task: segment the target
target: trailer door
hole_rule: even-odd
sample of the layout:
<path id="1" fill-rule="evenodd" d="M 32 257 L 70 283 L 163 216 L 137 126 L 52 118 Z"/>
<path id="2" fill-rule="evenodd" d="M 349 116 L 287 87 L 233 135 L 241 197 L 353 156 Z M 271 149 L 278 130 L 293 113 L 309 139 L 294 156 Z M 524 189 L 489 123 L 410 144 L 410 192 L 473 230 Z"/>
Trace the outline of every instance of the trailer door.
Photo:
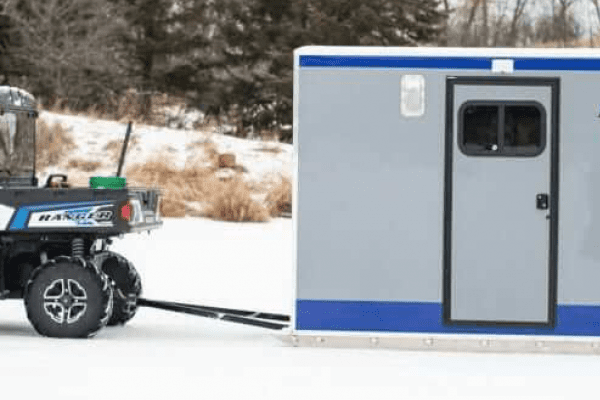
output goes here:
<path id="1" fill-rule="evenodd" d="M 556 299 L 556 260 L 557 186 L 557 121 L 558 81 L 553 79 L 483 78 L 447 78 L 447 103 L 445 201 L 444 317 L 447 324 L 466 324 L 553 325 Z"/>

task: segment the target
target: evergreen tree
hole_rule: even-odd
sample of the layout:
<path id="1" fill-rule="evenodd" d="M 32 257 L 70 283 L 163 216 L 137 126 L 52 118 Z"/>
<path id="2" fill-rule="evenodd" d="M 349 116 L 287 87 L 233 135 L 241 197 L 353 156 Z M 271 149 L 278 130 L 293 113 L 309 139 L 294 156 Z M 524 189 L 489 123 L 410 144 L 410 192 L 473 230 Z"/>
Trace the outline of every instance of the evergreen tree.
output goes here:
<path id="1" fill-rule="evenodd" d="M 221 46 L 211 48 L 220 54 L 220 63 L 209 66 L 208 76 L 212 79 L 212 85 L 228 103 L 241 105 L 247 108 L 256 103 L 270 102 L 276 105 L 275 116 L 282 123 L 291 123 L 292 82 L 293 74 L 293 49 L 305 45 L 360 45 L 411 46 L 435 42 L 443 27 L 444 16 L 438 0 L 372 0 L 368 2 L 357 0 L 301 0 L 294 2 L 282 0 L 220 0 L 215 9 L 219 21 L 215 35 Z"/>
<path id="2" fill-rule="evenodd" d="M 6 4 L 4 10 L 11 22 L 11 33 L 20 37 L 18 43 L 8 44 L 12 76 L 22 75 L 27 77 L 29 89 L 46 98 L 54 95 L 69 101 L 72 107 L 84 107 L 99 101 L 105 95 L 112 92 L 120 85 L 120 78 L 123 71 L 120 59 L 122 52 L 117 33 L 124 27 L 123 22 L 114 8 L 104 0 L 46 0 L 42 2 L 31 0 L 16 0 Z"/>
<path id="3" fill-rule="evenodd" d="M 8 84 L 8 78 L 12 71 L 11 58 L 10 50 L 18 45 L 18 38 L 13 28 L 11 19 L 6 15 L 0 13 L 0 85 Z"/>
<path id="4" fill-rule="evenodd" d="M 194 93 L 199 90 L 195 76 L 199 74 L 199 65 L 196 61 L 196 54 L 208 45 L 207 36 L 209 24 L 208 4 L 212 0 L 111 0 L 120 5 L 128 24 L 128 29 L 122 39 L 131 54 L 129 61 L 129 71 L 131 76 L 137 78 L 131 80 L 132 85 L 146 95 L 157 91 L 167 93 L 184 93 L 192 88 Z M 144 96 L 148 109 L 150 105 L 150 96 Z"/>

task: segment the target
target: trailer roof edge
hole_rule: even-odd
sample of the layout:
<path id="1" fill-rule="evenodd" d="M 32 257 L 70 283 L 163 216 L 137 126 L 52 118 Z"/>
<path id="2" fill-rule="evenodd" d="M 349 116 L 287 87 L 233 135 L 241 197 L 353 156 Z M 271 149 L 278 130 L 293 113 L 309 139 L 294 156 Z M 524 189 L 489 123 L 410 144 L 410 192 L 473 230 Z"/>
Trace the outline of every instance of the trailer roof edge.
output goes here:
<path id="1" fill-rule="evenodd" d="M 600 59 L 600 49 L 584 48 L 470 48 L 448 47 L 395 47 L 391 46 L 387 47 L 369 46 L 303 46 L 295 50 L 296 54 L 302 56 L 307 55 L 318 56 L 322 55 L 337 56 L 392 56 L 451 57 L 469 57 L 512 58 L 516 57 L 525 58 L 571 58 Z"/>

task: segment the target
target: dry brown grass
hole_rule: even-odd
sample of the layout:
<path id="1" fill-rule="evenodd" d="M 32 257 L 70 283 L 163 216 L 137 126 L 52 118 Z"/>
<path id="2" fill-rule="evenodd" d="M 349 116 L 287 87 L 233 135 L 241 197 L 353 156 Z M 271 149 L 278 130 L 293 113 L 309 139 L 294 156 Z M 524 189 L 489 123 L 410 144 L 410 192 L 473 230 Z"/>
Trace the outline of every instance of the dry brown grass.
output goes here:
<path id="1" fill-rule="evenodd" d="M 38 168 L 45 168 L 51 165 L 55 165 L 61 162 L 69 152 L 77 148 L 74 142 L 72 135 L 61 124 L 57 123 L 50 125 L 42 120 L 38 120 L 37 125 L 37 137 L 36 141 L 37 163 Z"/>
<path id="2" fill-rule="evenodd" d="M 121 154 L 123 144 L 123 140 L 111 140 L 106 144 L 105 149 L 110 155 L 113 159 L 117 159 Z M 128 152 L 135 146 L 139 144 L 140 140 L 139 136 L 133 134 L 130 138 L 128 145 Z"/>
<path id="3" fill-rule="evenodd" d="M 49 106 L 45 104 L 40 104 L 40 109 L 44 110 L 48 110 L 55 113 L 73 115 L 74 113 L 68 105 L 68 99 L 54 98 Z"/>
<path id="4" fill-rule="evenodd" d="M 291 213 L 292 209 L 292 185 L 290 180 L 284 177 L 279 184 L 276 185 L 268 194 L 265 200 L 268 206 L 269 214 L 272 216 L 278 216 L 284 213 Z"/>
<path id="5" fill-rule="evenodd" d="M 181 217 L 187 215 L 186 202 L 201 202 L 207 204 L 201 215 L 215 219 L 229 221 L 267 221 L 269 216 L 266 208 L 251 198 L 251 190 L 246 183 L 236 177 L 230 180 L 222 181 L 215 174 L 215 169 L 210 167 L 188 167 L 181 169 L 175 167 L 172 157 L 163 153 L 147 163 L 134 165 L 126 170 L 126 176 L 128 181 L 147 186 L 158 186 L 163 190 L 164 196 L 162 203 L 161 214 L 167 217 Z"/>
<path id="6" fill-rule="evenodd" d="M 260 137 L 262 141 L 271 142 L 279 142 L 280 140 L 280 136 L 281 136 L 279 132 L 275 130 L 266 130 L 262 132 L 261 131 Z"/>
<path id="7" fill-rule="evenodd" d="M 567 43 L 563 46 L 562 40 L 558 40 L 545 42 L 541 43 L 535 43 L 532 47 L 541 48 L 582 48 L 595 48 L 599 45 L 600 41 L 600 36 L 594 34 L 590 40 L 589 36 L 572 39 L 567 41 Z"/>
<path id="8" fill-rule="evenodd" d="M 168 217 L 183 217 L 186 215 L 185 204 L 185 199 L 196 195 L 196 188 L 192 183 L 188 184 L 184 181 L 181 171 L 171 167 L 169 161 L 165 158 L 143 164 L 134 165 L 126 170 L 125 176 L 129 182 L 134 182 L 138 185 L 160 187 L 163 191 L 163 198 L 161 204 L 161 215 Z"/>
<path id="9" fill-rule="evenodd" d="M 147 122 L 149 112 L 145 111 L 150 109 L 145 106 L 141 96 L 137 95 L 131 90 L 119 96 L 115 96 L 108 98 L 104 104 L 97 104 L 90 107 L 86 110 L 81 111 L 80 114 L 97 119 L 106 119 L 115 121 Z"/>
<path id="10" fill-rule="evenodd" d="M 188 146 L 187 156 L 185 162 L 185 166 L 184 170 L 189 171 L 203 171 L 204 174 L 214 174 L 218 169 L 218 153 L 214 145 L 210 143 L 205 144 L 196 144 L 195 147 L 201 150 L 199 151 L 190 151 Z"/>
<path id="11" fill-rule="evenodd" d="M 186 206 L 185 202 L 172 197 L 165 197 L 161 202 L 160 213 L 162 216 L 180 218 L 185 217 L 187 213 Z"/>
<path id="12" fill-rule="evenodd" d="M 194 188 L 194 181 L 203 178 L 203 181 L 213 173 L 210 170 L 201 168 L 191 168 L 179 169 L 173 166 L 172 157 L 163 154 L 153 159 L 155 160 L 140 164 L 134 165 L 128 169 L 127 174 L 137 181 L 142 181 L 148 184 L 160 186 L 164 188 L 171 187 L 184 197 Z"/>
<path id="13" fill-rule="evenodd" d="M 68 160 L 68 168 L 74 168 L 80 170 L 84 172 L 92 172 L 96 170 L 102 166 L 102 163 L 98 161 L 90 161 L 76 158 Z"/>
<path id="14" fill-rule="evenodd" d="M 152 110 L 151 99 L 147 100 L 151 103 L 145 106 L 143 98 L 132 91 L 129 91 L 121 96 L 110 99 L 104 110 L 100 110 L 102 116 L 119 121 L 123 120 L 139 122 L 147 122 L 151 116 Z"/>
<path id="15" fill-rule="evenodd" d="M 269 146 L 262 146 L 264 147 L 257 148 L 256 151 L 264 152 L 269 153 L 275 154 L 279 154 L 283 152 L 279 147 Z"/>
<path id="16" fill-rule="evenodd" d="M 186 148 L 187 152 L 196 151 L 202 152 L 202 160 L 207 164 L 214 168 L 218 167 L 219 157 L 219 153 L 217 148 L 214 142 L 209 139 L 206 139 L 190 143 Z"/>
<path id="17" fill-rule="evenodd" d="M 185 201 L 205 201 L 215 189 L 215 185 L 219 183 L 217 179 L 213 176 L 213 171 L 206 168 L 190 168 L 180 169 L 173 167 L 174 164 L 171 156 L 164 154 L 157 156 L 152 158 L 155 160 L 142 164 L 138 164 L 128 168 L 126 172 L 127 179 L 143 185 L 160 187 L 164 192 L 164 197 L 162 202 L 163 210 L 163 215 L 170 217 L 177 217 L 185 215 Z"/>
<path id="18" fill-rule="evenodd" d="M 269 214 L 266 208 L 262 205 L 256 202 L 251 196 L 251 191 L 247 184 L 237 177 L 223 184 L 221 189 L 215 192 L 212 197 L 208 206 L 204 211 L 205 216 L 213 219 L 222 221 L 245 222 L 264 222 L 269 220 Z"/>
<path id="19" fill-rule="evenodd" d="M 97 104 L 84 110 L 75 111 L 70 108 L 68 99 L 62 98 L 52 98 L 48 104 L 41 104 L 39 109 L 44 109 L 57 113 L 73 115 L 82 115 L 96 119 L 100 119 L 141 123 L 159 126 L 165 126 L 166 120 L 164 112 L 165 107 L 175 106 L 184 107 L 186 103 L 183 97 L 163 94 L 156 94 L 148 96 L 138 94 L 133 90 L 129 90 L 122 94 L 109 97 L 103 104 Z"/>

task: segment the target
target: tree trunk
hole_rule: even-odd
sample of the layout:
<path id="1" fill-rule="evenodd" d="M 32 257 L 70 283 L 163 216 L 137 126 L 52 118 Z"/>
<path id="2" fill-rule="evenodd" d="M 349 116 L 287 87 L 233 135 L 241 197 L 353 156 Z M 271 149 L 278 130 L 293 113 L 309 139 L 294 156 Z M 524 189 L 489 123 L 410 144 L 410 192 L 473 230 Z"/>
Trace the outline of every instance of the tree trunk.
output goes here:
<path id="1" fill-rule="evenodd" d="M 489 35 L 488 14 L 487 0 L 482 0 L 483 2 L 482 6 L 483 8 L 483 39 L 483 44 L 486 48 L 489 44 L 488 39 Z"/>
<path id="2" fill-rule="evenodd" d="M 469 17 L 464 27 L 463 32 L 461 38 L 460 44 L 464 46 L 469 32 L 474 20 L 478 6 L 479 6 L 481 0 L 473 0 L 473 4 L 472 5 L 469 13 Z"/>
<path id="3" fill-rule="evenodd" d="M 562 37 L 563 47 L 565 47 L 567 43 L 567 10 L 565 6 L 564 7 L 564 3 L 560 10 L 560 18 L 562 22 Z"/>
<path id="4" fill-rule="evenodd" d="M 561 22 L 562 34 L 562 43 L 563 47 L 565 47 L 567 43 L 567 23 L 568 11 L 569 7 L 573 5 L 575 1 L 576 0 L 559 0 L 561 8 L 560 11 Z"/>
<path id="5" fill-rule="evenodd" d="M 448 44 L 449 24 L 448 25 L 450 11 L 449 4 L 448 0 L 444 0 L 444 11 L 446 15 L 446 17 L 444 20 L 444 34 L 442 40 L 440 44 L 443 46 L 447 46 Z"/>
<path id="6" fill-rule="evenodd" d="M 598 0 L 591 0 L 594 6 L 596 13 L 597 16 L 600 23 L 600 4 Z"/>
<path id="7" fill-rule="evenodd" d="M 523 13 L 528 0 L 517 0 L 513 13 L 509 34 L 509 40 L 511 46 L 515 46 L 518 40 L 518 36 L 517 32 L 518 26 L 519 21 Z"/>

